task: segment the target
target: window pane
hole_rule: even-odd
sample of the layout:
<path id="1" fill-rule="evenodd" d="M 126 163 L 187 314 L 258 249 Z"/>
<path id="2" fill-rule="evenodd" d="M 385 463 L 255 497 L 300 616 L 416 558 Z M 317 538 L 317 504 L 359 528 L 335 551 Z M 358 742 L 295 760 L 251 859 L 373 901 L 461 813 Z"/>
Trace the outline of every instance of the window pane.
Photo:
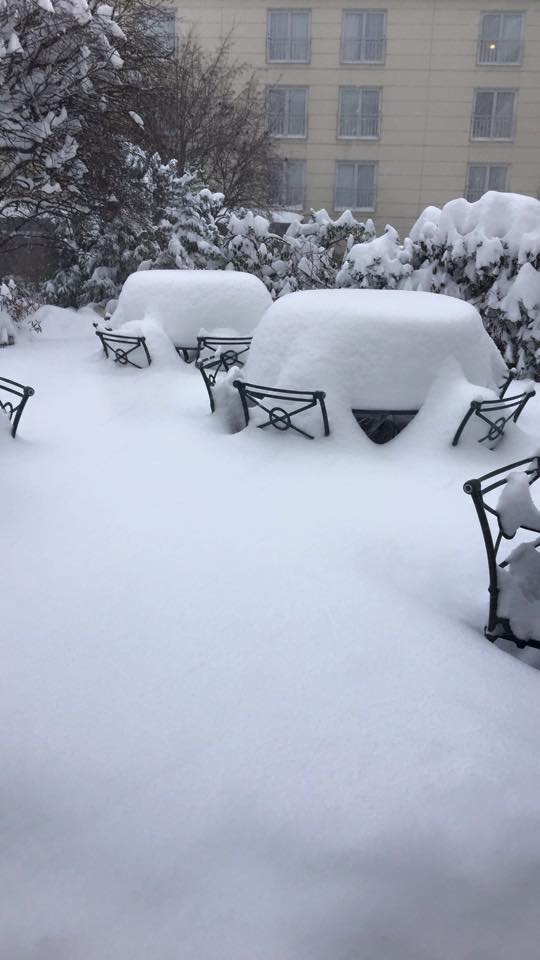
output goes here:
<path id="1" fill-rule="evenodd" d="M 502 17 L 502 38 L 500 44 L 500 49 L 499 62 L 506 63 L 519 63 L 521 56 L 522 16 L 509 14 Z"/>
<path id="2" fill-rule="evenodd" d="M 495 102 L 495 114 L 494 118 L 492 136 L 496 138 L 511 138 L 513 130 L 514 92 L 498 91 Z"/>
<path id="3" fill-rule="evenodd" d="M 339 132 L 341 136 L 357 136 L 357 126 L 359 103 L 359 91 L 355 88 L 342 88 L 340 92 L 340 119 Z"/>
<path id="4" fill-rule="evenodd" d="M 375 169 L 373 164 L 359 164 L 357 167 L 357 179 L 356 206 L 359 208 L 370 208 L 374 206 L 374 177 Z"/>
<path id="5" fill-rule="evenodd" d="M 283 40 L 287 39 L 288 33 L 288 15 L 287 11 L 273 11 L 270 13 L 269 28 L 269 32 L 270 38 L 278 40 Z"/>
<path id="6" fill-rule="evenodd" d="M 303 206 L 304 182 L 304 166 L 303 162 L 293 162 L 287 163 L 286 168 L 287 187 L 286 202 L 287 206 L 295 206 L 299 207 Z"/>
<path id="7" fill-rule="evenodd" d="M 336 169 L 336 208 L 339 209 L 354 206 L 355 188 L 355 165 L 352 163 L 338 163 Z"/>
<path id="8" fill-rule="evenodd" d="M 289 99 L 288 134 L 292 136 L 304 136 L 306 132 L 306 90 L 301 88 L 296 89 L 292 88 L 289 91 Z"/>
<path id="9" fill-rule="evenodd" d="M 381 12 L 367 12 L 365 19 L 365 35 L 366 39 L 382 39 L 384 35 L 384 25 L 385 15 Z"/>
<path id="10" fill-rule="evenodd" d="M 487 169 L 485 165 L 470 165 L 468 171 L 468 178 L 466 196 L 469 202 L 475 202 L 484 194 L 485 188 Z"/>
<path id="11" fill-rule="evenodd" d="M 506 166 L 490 166 L 489 171 L 488 182 L 487 187 L 489 190 L 502 191 L 504 192 L 507 188 L 507 170 Z"/>
<path id="12" fill-rule="evenodd" d="M 499 39 L 500 19 L 500 14 L 485 14 L 482 19 L 481 30 L 481 39 L 488 41 L 496 41 Z"/>
<path id="13" fill-rule="evenodd" d="M 300 12 L 296 11 L 291 13 L 291 51 L 290 60 L 307 61 L 309 58 L 309 14 L 306 12 Z"/>
<path id="14" fill-rule="evenodd" d="M 283 135 L 284 131 L 285 109 L 285 91 L 273 88 L 268 94 L 268 124 L 270 132 L 275 135 Z"/>

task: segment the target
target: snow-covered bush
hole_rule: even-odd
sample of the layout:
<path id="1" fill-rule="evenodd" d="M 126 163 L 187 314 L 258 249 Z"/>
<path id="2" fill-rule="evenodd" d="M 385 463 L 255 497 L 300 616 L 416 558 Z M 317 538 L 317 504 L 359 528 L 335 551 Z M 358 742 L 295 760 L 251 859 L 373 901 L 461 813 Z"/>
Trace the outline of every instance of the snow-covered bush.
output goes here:
<path id="1" fill-rule="evenodd" d="M 269 219 L 246 210 L 231 214 L 227 222 L 222 247 L 224 259 L 229 268 L 255 273 L 265 284 L 274 298 L 296 290 L 335 287 L 336 278 L 343 256 L 354 244 L 359 245 L 372 238 L 375 232 L 372 222 L 363 223 L 356 221 L 350 211 L 345 211 L 337 220 L 332 220 L 325 209 L 318 211 L 312 211 L 305 221 L 293 220 L 283 237 L 272 231 Z"/>
<path id="2" fill-rule="evenodd" d="M 473 205 L 462 198 L 451 201 L 442 208 L 429 207 L 422 214 L 402 244 L 393 228 L 388 227 L 383 237 L 351 249 L 338 276 L 338 283 L 342 286 L 398 288 L 448 294 L 474 304 L 481 314 L 488 330 L 498 344 L 508 363 L 524 375 L 538 376 L 540 372 L 540 201 L 519 195 L 489 192 Z"/>
<path id="3" fill-rule="evenodd" d="M 121 209 L 107 223 L 98 216 L 88 218 L 74 237 L 65 242 L 62 267 L 44 288 L 48 299 L 65 306 L 74 305 L 79 306 L 92 302 L 105 303 L 117 296 L 127 276 L 140 269 L 194 268 L 201 269 L 222 266 L 217 218 L 222 206 L 222 197 L 201 186 L 195 174 L 189 173 L 179 176 L 175 160 L 164 165 L 157 154 L 148 159 L 142 150 L 133 150 L 126 155 L 126 175 L 134 178 L 139 194 L 138 216 L 126 218 Z"/>
<path id="4" fill-rule="evenodd" d="M 34 317 L 40 304 L 39 299 L 31 288 L 16 282 L 14 278 L 7 278 L 0 282 L 0 346 L 11 345 L 15 340 L 16 330 L 26 324 L 38 333 L 41 329 L 39 320 Z"/>

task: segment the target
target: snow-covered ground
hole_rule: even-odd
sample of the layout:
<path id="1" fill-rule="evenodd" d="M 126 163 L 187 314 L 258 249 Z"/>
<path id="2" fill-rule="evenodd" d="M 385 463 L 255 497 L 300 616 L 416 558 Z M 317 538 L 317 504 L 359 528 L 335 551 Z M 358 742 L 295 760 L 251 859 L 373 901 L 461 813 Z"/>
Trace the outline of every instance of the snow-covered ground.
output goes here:
<path id="1" fill-rule="evenodd" d="M 142 371 L 121 369 L 101 356 L 88 313 L 49 311 L 43 335 L 0 352 L 0 373 L 35 387 L 14 442 L 0 430 L 2 524 L 0 625 L 3 643 L 0 705 L 1 757 L 0 960 L 435 960 L 531 960 L 538 955 L 540 826 L 540 673 L 482 638 L 488 600 L 486 560 L 473 505 L 461 489 L 465 480 L 537 450 L 540 433 L 540 400 L 532 401 L 516 429 L 494 453 L 466 441 L 454 450 L 435 416 L 419 416 L 395 442 L 383 447 L 336 436 L 316 441 L 254 429 L 228 436 L 211 416 L 200 374 L 177 360 Z"/>

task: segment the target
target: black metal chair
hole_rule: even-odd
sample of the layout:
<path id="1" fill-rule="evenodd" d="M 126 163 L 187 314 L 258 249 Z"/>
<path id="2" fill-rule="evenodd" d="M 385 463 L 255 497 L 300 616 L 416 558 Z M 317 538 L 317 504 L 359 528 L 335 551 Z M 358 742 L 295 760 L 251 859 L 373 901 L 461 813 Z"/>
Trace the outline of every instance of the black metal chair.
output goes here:
<path id="1" fill-rule="evenodd" d="M 535 389 L 531 389 L 512 396 L 506 396 L 507 392 L 515 377 L 515 370 L 510 370 L 507 378 L 500 389 L 498 399 L 492 400 L 473 400 L 461 422 L 452 441 L 453 446 L 457 445 L 467 424 L 474 415 L 488 426 L 487 433 L 479 439 L 480 443 L 486 442 L 492 450 L 503 437 L 506 426 L 510 421 L 516 423 L 528 401 L 536 395 Z"/>
<path id="2" fill-rule="evenodd" d="M 198 337 L 198 358 L 196 364 L 202 375 L 209 397 L 211 412 L 215 413 L 215 403 L 213 391 L 219 375 L 228 373 L 234 366 L 243 367 L 252 342 L 252 337 L 245 337 L 241 338 L 227 337 L 218 338 L 205 335 Z M 204 350 L 212 351 L 209 357 L 200 357 Z"/>
<path id="3" fill-rule="evenodd" d="M 504 569 L 508 564 L 508 560 L 499 561 L 499 552 L 503 540 L 511 540 L 516 536 L 517 530 L 510 536 L 504 532 L 500 515 L 496 508 L 485 499 L 489 494 L 505 485 L 513 471 L 520 470 L 527 475 L 530 486 L 540 478 L 540 456 L 535 456 L 508 465 L 465 483 L 463 489 L 472 498 L 480 524 L 487 555 L 489 574 L 489 611 L 488 622 L 484 630 L 485 636 L 492 642 L 500 638 L 514 642 L 520 649 L 529 646 L 540 649 L 540 642 L 533 638 L 525 640 L 516 637 L 508 618 L 500 616 L 498 612 L 498 603 L 500 591 L 499 578 L 499 569 Z M 521 525 L 517 528 L 540 534 L 540 523 L 538 528 L 530 526 Z M 540 547 L 540 538 L 531 542 L 535 548 Z"/>
<path id="4" fill-rule="evenodd" d="M 8 417 L 11 423 L 11 436 L 15 438 L 21 417 L 28 399 L 34 395 L 35 391 L 32 387 L 26 386 L 6 378 L 0 376 L 0 408 Z M 3 399 L 3 393 L 10 395 L 10 399 Z"/>
<path id="5" fill-rule="evenodd" d="M 261 429 L 271 426 L 280 431 L 286 431 L 290 429 L 310 439 L 314 439 L 313 435 L 302 429 L 292 420 L 311 409 L 319 407 L 322 419 L 325 437 L 330 434 L 329 422 L 325 402 L 325 391 L 310 391 L 288 390 L 252 384 L 239 380 L 235 380 L 232 385 L 238 390 L 242 405 L 246 427 L 249 423 L 250 417 L 250 409 L 257 407 L 267 414 L 268 420 L 256 425 Z M 287 404 L 287 408 L 273 404 L 275 400 Z M 271 406 L 264 403 L 265 399 Z"/>
<path id="6" fill-rule="evenodd" d="M 151 364 L 151 357 L 144 336 L 120 334 L 111 329 L 99 329 L 97 324 L 94 324 L 96 334 L 102 345 L 106 357 L 112 356 L 114 362 L 123 366 L 129 365 L 139 369 L 143 368 L 141 364 L 135 362 L 134 355 L 139 359 L 145 358 L 147 367 Z"/>

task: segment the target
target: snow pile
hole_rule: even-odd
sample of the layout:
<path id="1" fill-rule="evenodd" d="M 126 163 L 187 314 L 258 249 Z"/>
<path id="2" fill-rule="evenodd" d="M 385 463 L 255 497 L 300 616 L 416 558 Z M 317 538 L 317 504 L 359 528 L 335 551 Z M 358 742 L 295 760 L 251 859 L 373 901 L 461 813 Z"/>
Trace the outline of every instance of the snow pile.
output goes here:
<path id="1" fill-rule="evenodd" d="M 176 346 L 195 346 L 200 329 L 215 330 L 217 326 L 230 328 L 240 335 L 250 335 L 271 302 L 271 297 L 259 279 L 244 273 L 219 271 L 181 270 L 140 271 L 130 275 L 123 286 L 111 323 L 115 329 L 124 328 L 126 324 L 151 320 L 160 325 Z"/>
<path id="2" fill-rule="evenodd" d="M 3 347 L 14 342 L 15 336 L 15 328 L 10 316 L 5 309 L 0 308 L 0 347 Z"/>
<path id="3" fill-rule="evenodd" d="M 447 294 L 477 305 L 489 331 L 504 354 L 507 362 L 521 373 L 534 376 L 538 372 L 540 337 L 540 200 L 515 194 L 489 192 L 473 204 L 462 198 L 452 200 L 442 208 L 428 207 L 421 215 L 402 245 L 394 230 L 388 226 L 385 236 L 350 250 L 338 277 L 340 286 L 387 287 Z"/>
<path id="4" fill-rule="evenodd" d="M 449 358 L 456 358 L 468 381 L 495 390 L 506 375 L 506 367 L 495 346 L 485 331 L 480 317 L 474 307 L 444 296 L 406 291 L 335 290 L 295 293 L 275 302 L 266 313 L 255 334 L 243 377 L 247 382 L 292 389 L 326 391 L 332 429 L 345 413 L 350 421 L 350 408 L 419 410 L 442 364 Z"/>
<path id="5" fill-rule="evenodd" d="M 540 531 L 540 512 L 534 503 L 531 494 L 531 490 L 527 474 L 523 472 L 517 472 L 510 475 L 501 493 L 497 506 L 497 512 L 499 516 L 501 528 L 506 538 L 513 538 L 520 526 L 525 526 Z"/>

